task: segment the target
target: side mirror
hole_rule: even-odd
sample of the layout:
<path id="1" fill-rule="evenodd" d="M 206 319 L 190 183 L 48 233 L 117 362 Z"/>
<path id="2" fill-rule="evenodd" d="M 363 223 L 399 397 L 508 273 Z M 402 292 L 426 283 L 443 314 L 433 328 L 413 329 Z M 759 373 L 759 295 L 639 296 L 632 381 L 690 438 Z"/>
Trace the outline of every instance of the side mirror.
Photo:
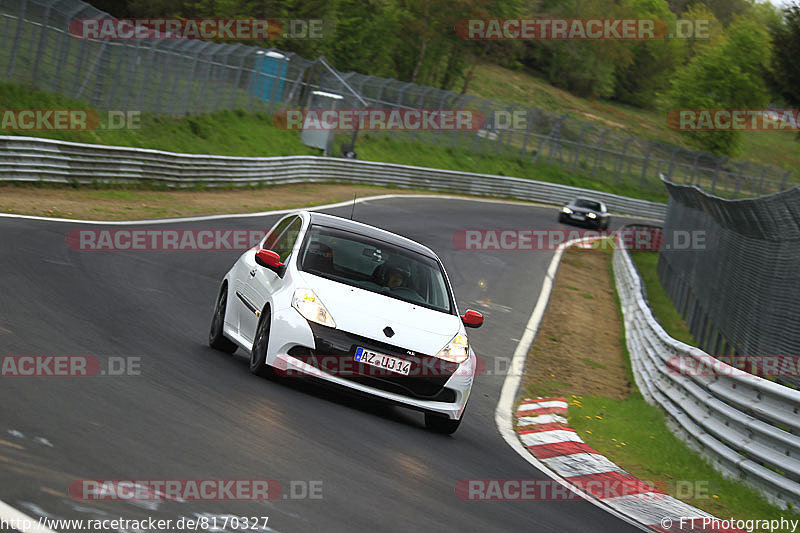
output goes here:
<path id="1" fill-rule="evenodd" d="M 280 275 L 280 269 L 284 266 L 280 259 L 279 254 L 270 250 L 262 249 L 256 252 L 255 259 L 256 263 L 275 272 Z"/>
<path id="2" fill-rule="evenodd" d="M 473 328 L 478 328 L 484 323 L 484 318 L 482 314 L 476 311 L 472 310 L 466 310 L 465 314 L 461 316 L 462 321 L 466 327 Z"/>

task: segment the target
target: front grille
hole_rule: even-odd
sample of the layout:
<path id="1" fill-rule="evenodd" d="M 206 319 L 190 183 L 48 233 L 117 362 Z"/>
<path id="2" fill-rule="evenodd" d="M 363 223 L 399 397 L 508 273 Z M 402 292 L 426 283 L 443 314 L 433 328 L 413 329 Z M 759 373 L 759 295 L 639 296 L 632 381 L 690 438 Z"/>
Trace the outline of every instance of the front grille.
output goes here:
<path id="1" fill-rule="evenodd" d="M 421 354 L 409 355 L 407 349 L 343 331 L 316 324 L 310 324 L 315 340 L 316 350 L 298 347 L 289 350 L 289 354 L 329 374 L 382 390 L 422 399 L 447 402 L 451 403 L 455 401 L 455 392 L 449 389 L 444 389 L 444 385 L 457 369 L 459 365 L 433 356 Z M 376 368 L 354 360 L 357 347 L 398 358 L 411 363 L 410 372 L 407 376 Z"/>

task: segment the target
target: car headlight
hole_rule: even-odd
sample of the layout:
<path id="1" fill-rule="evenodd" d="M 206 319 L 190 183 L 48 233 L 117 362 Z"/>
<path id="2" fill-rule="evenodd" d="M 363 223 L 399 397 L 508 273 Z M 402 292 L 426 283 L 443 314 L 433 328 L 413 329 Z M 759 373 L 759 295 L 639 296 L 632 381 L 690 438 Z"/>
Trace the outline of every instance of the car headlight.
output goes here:
<path id="1" fill-rule="evenodd" d="M 573 210 L 566 206 L 562 208 L 562 212 L 566 214 L 572 214 L 573 212 Z"/>
<path id="2" fill-rule="evenodd" d="M 460 364 L 467 360 L 469 356 L 468 353 L 469 346 L 467 337 L 459 332 L 451 340 L 447 345 L 440 350 L 436 357 L 452 362 Z"/>
<path id="3" fill-rule="evenodd" d="M 587 212 L 587 217 L 593 219 L 597 218 L 597 215 L 593 212 L 589 212 L 588 214 Z"/>
<path id="4" fill-rule="evenodd" d="M 292 307 L 296 309 L 304 318 L 310 321 L 334 328 L 336 327 L 335 322 L 328 311 L 313 290 L 309 289 L 297 288 L 292 296 Z"/>

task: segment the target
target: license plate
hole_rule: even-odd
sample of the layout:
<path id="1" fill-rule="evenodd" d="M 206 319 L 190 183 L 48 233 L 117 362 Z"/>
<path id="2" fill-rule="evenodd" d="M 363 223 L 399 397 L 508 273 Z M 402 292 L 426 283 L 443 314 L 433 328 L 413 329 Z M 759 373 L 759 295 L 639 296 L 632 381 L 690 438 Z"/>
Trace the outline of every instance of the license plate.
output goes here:
<path id="1" fill-rule="evenodd" d="M 579 220 L 585 220 L 585 216 L 581 214 L 572 214 L 571 217 L 572 219 Z"/>
<path id="2" fill-rule="evenodd" d="M 381 354 L 359 347 L 358 347 L 354 356 L 355 361 L 360 362 L 378 368 L 405 375 L 409 375 L 411 366 L 411 363 L 402 359 L 387 355 Z"/>

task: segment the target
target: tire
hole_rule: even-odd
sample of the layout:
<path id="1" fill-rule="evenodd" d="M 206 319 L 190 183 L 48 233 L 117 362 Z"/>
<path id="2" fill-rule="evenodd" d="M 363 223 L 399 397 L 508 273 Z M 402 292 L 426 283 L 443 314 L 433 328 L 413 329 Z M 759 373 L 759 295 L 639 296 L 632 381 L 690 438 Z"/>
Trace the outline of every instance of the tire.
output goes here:
<path id="1" fill-rule="evenodd" d="M 268 348 L 271 322 L 271 314 L 268 306 L 263 310 L 257 329 L 251 353 L 249 367 L 252 374 L 262 377 L 267 377 L 271 374 L 269 365 L 266 364 L 266 353 Z"/>
<path id="2" fill-rule="evenodd" d="M 462 419 L 454 420 L 442 416 L 429 413 L 425 413 L 425 424 L 427 429 L 433 432 L 447 435 L 452 434 L 459 428 Z"/>
<path id="3" fill-rule="evenodd" d="M 220 291 L 215 307 L 209 332 L 208 343 L 213 348 L 226 353 L 233 354 L 236 350 L 238 346 L 232 341 L 224 336 L 223 329 L 227 303 L 227 284 L 225 284 Z"/>

